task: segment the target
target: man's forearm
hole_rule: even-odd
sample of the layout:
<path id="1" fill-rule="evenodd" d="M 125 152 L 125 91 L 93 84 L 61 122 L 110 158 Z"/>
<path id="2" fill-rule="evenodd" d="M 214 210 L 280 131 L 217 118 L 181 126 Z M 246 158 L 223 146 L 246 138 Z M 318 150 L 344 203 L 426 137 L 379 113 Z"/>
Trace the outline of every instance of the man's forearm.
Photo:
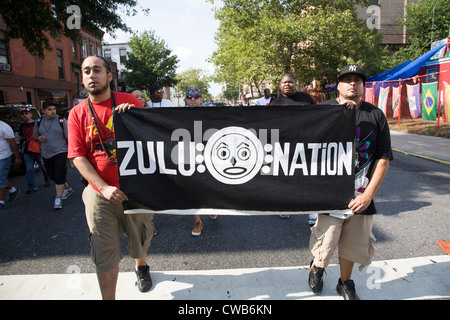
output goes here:
<path id="1" fill-rule="evenodd" d="M 99 190 L 108 185 L 100 176 L 88 159 L 86 157 L 80 156 L 82 157 L 77 157 L 73 158 L 73 163 L 83 177 Z"/>

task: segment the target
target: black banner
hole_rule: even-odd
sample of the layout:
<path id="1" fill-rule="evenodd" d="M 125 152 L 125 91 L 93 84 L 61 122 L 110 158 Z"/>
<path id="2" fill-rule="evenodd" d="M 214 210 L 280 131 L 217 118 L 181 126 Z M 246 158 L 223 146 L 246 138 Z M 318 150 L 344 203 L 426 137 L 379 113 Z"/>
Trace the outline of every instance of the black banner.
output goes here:
<path id="1" fill-rule="evenodd" d="M 116 141 L 120 188 L 130 198 L 123 206 L 127 213 L 219 214 L 264 214 L 325 212 L 346 210 L 354 194 L 354 156 L 355 112 L 342 106 L 311 105 L 298 107 L 230 107 L 134 108 L 122 114 L 115 113 L 113 118 Z"/>

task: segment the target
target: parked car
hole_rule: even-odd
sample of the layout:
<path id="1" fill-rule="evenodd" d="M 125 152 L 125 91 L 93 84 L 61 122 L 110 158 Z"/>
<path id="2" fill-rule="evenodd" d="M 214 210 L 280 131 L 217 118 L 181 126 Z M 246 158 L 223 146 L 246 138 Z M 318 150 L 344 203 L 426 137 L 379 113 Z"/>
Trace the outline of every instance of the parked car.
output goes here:
<path id="1" fill-rule="evenodd" d="M 223 102 L 207 102 L 203 104 L 203 106 L 212 107 L 226 107 L 227 105 Z"/>
<path id="2" fill-rule="evenodd" d="M 19 128 L 22 121 L 20 112 L 22 108 L 26 107 L 29 108 L 32 114 L 32 119 L 37 120 L 40 116 L 40 114 L 36 107 L 32 105 L 0 105 L 0 120 L 10 125 L 13 130 L 15 134 L 16 140 L 19 149 L 20 151 L 20 140 L 18 139 L 19 133 Z M 23 161 L 20 169 L 14 166 L 11 166 L 10 173 L 11 175 L 24 174 L 26 170 L 25 169 L 25 165 Z M 13 156 L 12 162 L 14 162 L 14 154 Z"/>

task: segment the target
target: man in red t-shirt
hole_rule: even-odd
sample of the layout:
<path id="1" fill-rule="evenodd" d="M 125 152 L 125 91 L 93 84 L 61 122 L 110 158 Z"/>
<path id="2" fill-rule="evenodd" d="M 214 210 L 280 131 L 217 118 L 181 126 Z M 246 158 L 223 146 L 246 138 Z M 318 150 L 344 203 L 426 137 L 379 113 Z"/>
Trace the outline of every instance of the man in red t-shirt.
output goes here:
<path id="1" fill-rule="evenodd" d="M 122 202 L 128 200 L 127 196 L 120 190 L 116 157 L 116 149 L 112 116 L 114 107 L 118 112 L 124 112 L 131 107 L 141 107 L 141 103 L 132 95 L 127 93 L 112 92 L 109 87 L 112 77 L 109 62 L 100 56 L 89 56 L 82 63 L 83 84 L 90 96 L 71 110 L 68 121 L 68 140 L 69 146 L 68 155 L 80 173 L 89 184 L 83 192 L 83 201 L 85 205 L 87 222 L 90 230 L 91 254 L 96 267 L 99 284 L 103 299 L 115 299 L 115 294 L 121 256 L 120 239 L 120 227 L 127 236 L 129 255 L 135 259 L 137 280 L 139 290 L 143 292 L 150 290 L 152 283 L 146 261 L 147 252 L 153 233 L 152 221 L 153 216 L 149 214 L 124 214 Z"/>

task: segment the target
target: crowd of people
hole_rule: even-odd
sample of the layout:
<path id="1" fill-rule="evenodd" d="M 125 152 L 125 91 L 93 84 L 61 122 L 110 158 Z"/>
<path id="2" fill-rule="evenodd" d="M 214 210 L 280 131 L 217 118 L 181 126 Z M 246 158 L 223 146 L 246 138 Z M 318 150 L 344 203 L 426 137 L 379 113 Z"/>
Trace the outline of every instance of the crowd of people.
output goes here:
<path id="1" fill-rule="evenodd" d="M 71 110 L 68 121 L 57 115 L 55 105 L 50 101 L 43 105 L 43 116 L 33 122 L 29 108 L 22 108 L 23 123 L 20 129 L 20 138 L 23 142 L 23 157 L 26 167 L 27 195 L 37 191 L 34 163 L 41 167 L 45 186 L 55 185 L 54 209 L 61 209 L 63 200 L 67 199 L 73 191 L 66 181 L 68 158 L 72 162 L 87 183 L 82 196 L 90 234 L 91 254 L 94 262 L 103 299 L 114 299 L 119 270 L 119 263 L 121 259 L 120 236 L 121 229 L 127 236 L 129 255 L 134 258 L 138 289 L 143 292 L 150 290 L 153 284 L 146 259 L 152 238 L 157 234 L 152 214 L 124 214 L 123 202 L 129 199 L 120 188 L 115 151 L 114 129 L 112 122 L 113 109 L 122 114 L 133 107 L 172 107 L 171 101 L 163 98 L 164 92 L 162 86 L 154 85 L 149 89 L 151 100 L 147 100 L 141 89 L 135 88 L 126 93 L 110 91 L 112 76 L 109 62 L 101 56 L 89 56 L 82 63 L 83 84 L 88 93 L 88 98 L 77 105 Z M 357 179 L 355 183 L 355 196 L 348 206 L 355 214 L 349 217 L 324 214 L 310 215 L 311 232 L 310 247 L 313 258 L 311 262 L 308 282 L 313 294 L 320 294 L 323 286 L 323 274 L 336 248 L 338 252 L 341 272 L 336 289 L 339 294 L 350 300 L 358 299 L 351 276 L 354 263 L 370 265 L 373 255 L 373 216 L 376 212 L 373 199 L 387 172 L 392 155 L 389 130 L 386 119 L 382 111 L 361 99 L 366 79 L 365 70 L 355 65 L 343 67 L 338 79 L 338 98 L 324 102 L 324 104 L 340 104 L 356 109 L 355 168 Z M 10 194 L 9 202 L 13 201 L 20 191 L 9 184 L 7 177 L 13 152 L 16 164 L 20 164 L 21 159 L 11 127 L 0 121 L 0 209 L 4 208 L 4 197 L 7 189 Z M 289 73 L 282 77 L 279 86 L 281 96 L 275 99 L 270 96 L 270 90 L 266 89 L 263 96 L 257 104 L 271 107 L 284 106 L 299 106 L 315 104 L 314 99 L 307 93 L 298 92 L 295 78 Z M 185 103 L 191 107 L 202 107 L 202 94 L 199 88 L 191 87 L 185 92 Z M 195 215 L 192 236 L 201 236 L 203 225 L 200 215 Z M 34 149 L 35 142 L 39 142 L 39 149 Z"/>

